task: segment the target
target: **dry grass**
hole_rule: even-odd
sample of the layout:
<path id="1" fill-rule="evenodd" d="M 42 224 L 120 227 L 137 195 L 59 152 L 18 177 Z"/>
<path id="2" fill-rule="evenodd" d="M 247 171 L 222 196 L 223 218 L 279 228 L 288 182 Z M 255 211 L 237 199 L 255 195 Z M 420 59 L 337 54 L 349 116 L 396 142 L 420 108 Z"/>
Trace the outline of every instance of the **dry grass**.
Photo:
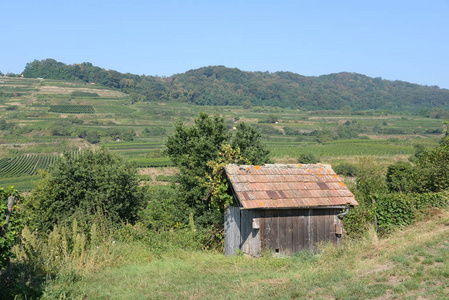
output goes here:
<path id="1" fill-rule="evenodd" d="M 76 282 L 50 284 L 47 289 L 53 292 L 53 298 L 61 296 L 61 292 L 68 293 L 72 297 L 120 299 L 141 299 L 158 298 L 181 299 L 253 299 L 271 298 L 292 299 L 445 299 L 449 290 L 449 211 L 438 211 L 426 221 L 419 222 L 408 228 L 400 230 L 385 238 L 379 238 L 374 230 L 369 230 L 364 239 L 356 241 L 346 240 L 345 249 L 337 249 L 325 244 L 320 255 L 302 253 L 292 258 L 273 258 L 267 257 L 256 259 L 243 256 L 226 257 L 219 253 L 177 250 L 176 252 L 167 252 L 160 258 L 149 261 L 134 254 L 132 262 L 127 262 L 125 257 L 116 267 L 86 273 Z"/>
<path id="2" fill-rule="evenodd" d="M 177 168 L 171 167 L 167 167 L 163 168 L 143 168 L 139 169 L 139 175 L 150 175 L 153 180 L 154 180 L 156 176 L 160 175 L 173 176 L 179 173 L 179 171 Z"/>

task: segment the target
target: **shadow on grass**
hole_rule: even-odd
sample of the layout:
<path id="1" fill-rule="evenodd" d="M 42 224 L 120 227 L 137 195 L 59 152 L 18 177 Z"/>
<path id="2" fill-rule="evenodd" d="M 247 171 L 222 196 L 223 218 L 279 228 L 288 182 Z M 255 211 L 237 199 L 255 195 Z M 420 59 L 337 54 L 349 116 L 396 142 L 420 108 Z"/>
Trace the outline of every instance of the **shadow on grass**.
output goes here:
<path id="1" fill-rule="evenodd" d="M 0 277 L 0 299 L 8 300 L 11 299 L 17 300 L 22 299 L 38 299 L 42 295 L 46 280 L 46 276 L 43 270 L 33 270 L 28 263 L 12 263 L 11 274 L 9 279 L 4 276 Z"/>

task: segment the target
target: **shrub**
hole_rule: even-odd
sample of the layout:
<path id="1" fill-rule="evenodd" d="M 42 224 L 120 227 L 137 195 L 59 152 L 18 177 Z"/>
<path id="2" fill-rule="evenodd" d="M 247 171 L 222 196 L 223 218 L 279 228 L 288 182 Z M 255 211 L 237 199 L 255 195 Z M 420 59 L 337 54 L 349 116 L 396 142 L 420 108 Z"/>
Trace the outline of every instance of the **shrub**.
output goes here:
<path id="1" fill-rule="evenodd" d="M 431 193 L 415 194 L 413 195 L 414 199 L 414 207 L 418 210 L 422 211 L 428 208 L 435 207 L 444 207 L 448 205 L 449 196 L 447 192 L 442 192 L 438 193 Z"/>
<path id="2" fill-rule="evenodd" d="M 142 131 L 142 135 L 145 136 L 165 136 L 167 133 L 166 129 L 164 127 L 158 126 L 154 126 L 149 128 L 147 127 Z"/>
<path id="3" fill-rule="evenodd" d="M 283 126 L 283 129 L 286 135 L 298 135 L 300 134 L 299 130 L 295 129 L 294 128 L 285 126 L 284 128 Z"/>
<path id="4" fill-rule="evenodd" d="M 413 204 L 413 200 L 410 195 L 403 194 L 397 193 L 392 194 L 388 194 L 381 197 L 376 201 L 375 206 L 375 214 L 377 218 L 378 226 L 380 232 L 388 232 L 393 228 L 399 226 L 403 226 L 411 224 L 414 219 L 415 215 L 415 208 Z"/>
<path id="5" fill-rule="evenodd" d="M 22 221 L 19 210 L 17 202 L 13 206 L 8 206 L 8 200 L 10 196 L 14 197 L 16 201 L 20 199 L 19 193 L 12 187 L 5 189 L 1 188 L 0 191 L 0 271 L 5 268 L 10 257 L 12 255 L 11 248 L 17 241 L 22 225 Z"/>
<path id="6" fill-rule="evenodd" d="M 273 125 L 263 124 L 256 124 L 255 127 L 263 134 L 269 135 L 272 134 L 282 134 L 282 131 L 281 131 L 275 127 L 271 126 Z"/>
<path id="7" fill-rule="evenodd" d="M 357 174 L 358 169 L 357 168 L 355 165 L 345 162 L 342 163 L 333 167 L 333 168 L 336 173 L 340 175 L 347 176 L 355 177 Z"/>
<path id="8" fill-rule="evenodd" d="M 387 171 L 386 178 L 387 185 L 390 192 L 409 192 L 413 189 L 412 177 L 413 167 L 409 163 L 403 162 L 399 162 L 389 166 Z"/>
<path id="9" fill-rule="evenodd" d="M 46 231 L 51 230 L 55 224 L 69 222 L 76 217 L 82 223 L 88 225 L 95 214 L 101 213 L 115 222 L 130 221 L 136 220 L 137 212 L 141 206 L 141 192 L 138 186 L 139 182 L 136 168 L 122 158 L 102 148 L 96 151 L 86 150 L 76 153 L 66 152 L 62 158 L 56 163 L 50 174 L 43 174 L 43 178 L 33 191 L 27 206 L 31 220 L 30 224 L 37 229 Z"/>
<path id="10" fill-rule="evenodd" d="M 374 221 L 374 212 L 370 206 L 361 205 L 350 209 L 349 213 L 344 217 L 344 228 L 347 235 L 353 237 L 361 237 L 368 227 L 368 225 Z"/>
<path id="11" fill-rule="evenodd" d="M 264 118 L 266 119 L 260 120 L 259 119 L 258 123 L 277 123 L 279 119 L 278 117 L 272 114 L 269 115 Z"/>
<path id="12" fill-rule="evenodd" d="M 14 111 L 19 107 L 17 105 L 10 105 L 6 107 L 6 110 L 10 111 Z"/>
<path id="13" fill-rule="evenodd" d="M 87 142 L 91 143 L 92 144 L 96 144 L 100 142 L 101 140 L 100 134 L 95 130 L 91 130 L 93 131 L 88 131 L 85 138 Z"/>
<path id="14" fill-rule="evenodd" d="M 356 180 L 358 201 L 360 203 L 362 202 L 367 205 L 370 205 L 374 202 L 380 197 L 388 192 L 388 190 L 385 178 L 385 174 L 382 169 L 379 168 L 379 166 L 369 159 L 362 159 L 358 169 L 358 172 Z"/>
<path id="15" fill-rule="evenodd" d="M 449 164 L 449 141 L 445 140 L 437 147 L 420 154 L 416 162 L 415 170 L 413 173 L 413 178 L 417 192 L 438 192 L 449 189 L 449 168 L 447 167 Z"/>
<path id="16" fill-rule="evenodd" d="M 176 189 L 170 186 L 150 186 L 147 192 L 148 200 L 145 208 L 139 212 L 139 218 L 141 223 L 151 230 L 158 230 L 174 228 L 187 222 L 188 213 L 186 213 L 187 207 L 184 203 L 180 202 L 177 197 Z"/>
<path id="17" fill-rule="evenodd" d="M 315 164 L 319 162 L 319 158 L 318 158 L 312 153 L 307 153 L 303 154 L 300 154 L 297 159 L 298 163 L 305 164 Z"/>

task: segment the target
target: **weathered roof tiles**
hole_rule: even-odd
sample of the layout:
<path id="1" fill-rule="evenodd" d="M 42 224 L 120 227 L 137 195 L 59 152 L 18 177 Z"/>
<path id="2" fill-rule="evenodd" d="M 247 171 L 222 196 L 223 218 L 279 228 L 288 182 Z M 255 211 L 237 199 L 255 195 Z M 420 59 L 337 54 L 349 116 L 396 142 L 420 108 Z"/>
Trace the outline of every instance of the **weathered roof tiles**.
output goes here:
<path id="1" fill-rule="evenodd" d="M 244 209 L 265 208 L 295 208 L 329 206 L 358 205 L 353 195 L 346 186 L 332 169 L 330 165 L 318 164 L 275 164 L 271 165 L 258 166 L 242 165 L 229 165 L 224 168 L 229 181 L 238 200 Z"/>

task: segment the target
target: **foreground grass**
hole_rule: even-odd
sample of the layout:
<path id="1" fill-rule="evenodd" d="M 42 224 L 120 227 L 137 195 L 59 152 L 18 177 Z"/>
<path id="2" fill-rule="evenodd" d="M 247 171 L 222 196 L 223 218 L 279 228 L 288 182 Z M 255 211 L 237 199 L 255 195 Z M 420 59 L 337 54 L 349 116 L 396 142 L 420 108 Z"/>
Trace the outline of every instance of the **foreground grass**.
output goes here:
<path id="1" fill-rule="evenodd" d="M 150 257 L 144 255 L 139 259 L 138 252 L 134 252 L 132 261 L 124 259 L 117 265 L 73 277 L 69 280 L 63 276 L 58 277 L 47 285 L 42 298 L 47 299 L 63 298 L 74 299 L 255 299 L 268 298 L 291 299 L 423 299 L 447 299 L 449 292 L 449 211 L 435 211 L 433 217 L 379 240 L 374 233 L 368 234 L 363 240 L 356 242 L 347 241 L 345 249 L 338 250 L 324 245 L 322 254 L 298 253 L 295 257 L 281 258 L 266 257 L 258 259 L 242 256 L 226 257 L 219 253 L 177 250 Z"/>

